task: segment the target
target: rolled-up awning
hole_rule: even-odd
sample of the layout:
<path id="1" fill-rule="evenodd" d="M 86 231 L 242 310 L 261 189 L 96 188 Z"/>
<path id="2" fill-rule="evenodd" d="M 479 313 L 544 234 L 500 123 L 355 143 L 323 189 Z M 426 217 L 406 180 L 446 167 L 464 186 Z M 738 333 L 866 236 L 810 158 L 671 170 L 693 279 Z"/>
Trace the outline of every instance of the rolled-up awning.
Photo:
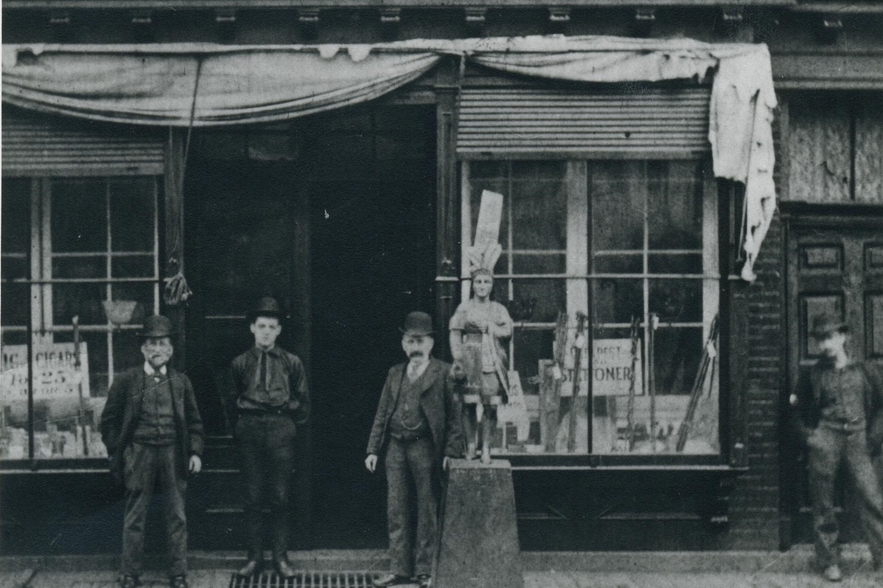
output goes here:
<path id="1" fill-rule="evenodd" d="M 754 280 L 752 267 L 775 210 L 774 159 L 771 125 L 776 104 L 768 50 L 763 44 L 709 44 L 687 39 L 656 40 L 593 36 L 540 36 L 532 37 L 453 40 L 417 40 L 369 45 L 234 46 L 207 44 L 95 45 L 3 45 L 3 101 L 23 108 L 95 120 L 145 125 L 202 127 L 279 121 L 369 101 L 413 81 L 435 66 L 443 55 L 453 55 L 496 70 L 540 78 L 599 83 L 647 82 L 713 77 L 708 132 L 716 176 L 746 184 L 744 279 Z"/>

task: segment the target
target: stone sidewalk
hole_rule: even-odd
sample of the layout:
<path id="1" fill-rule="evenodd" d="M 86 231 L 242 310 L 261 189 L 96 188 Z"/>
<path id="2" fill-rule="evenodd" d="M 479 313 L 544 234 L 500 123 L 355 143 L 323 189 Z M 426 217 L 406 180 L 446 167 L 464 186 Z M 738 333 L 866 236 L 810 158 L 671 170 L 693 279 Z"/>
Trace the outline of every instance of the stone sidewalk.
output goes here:
<path id="1" fill-rule="evenodd" d="M 848 546 L 844 551 L 844 580 L 838 584 L 828 583 L 812 571 L 812 549 L 808 546 L 799 546 L 785 552 L 525 552 L 521 556 L 526 588 L 818 588 L 830 586 L 849 588 L 883 588 L 883 577 L 871 573 L 867 546 Z M 119 557 L 108 555 L 89 556 L 24 556 L 0 558 L 0 588 L 115 588 Z M 319 571 L 328 572 L 325 582 L 277 582 L 274 577 L 265 576 L 260 581 L 232 588 L 337 588 L 371 586 L 365 581 L 386 569 L 387 561 L 384 550 L 330 551 L 316 550 L 290 552 L 293 567 L 305 574 Z M 191 588 L 230 588 L 233 571 L 242 563 L 242 553 L 191 552 L 189 580 Z M 149 558 L 143 579 L 145 588 L 164 588 L 169 585 L 158 560 Z M 360 570 L 356 574 L 345 570 Z"/>
<path id="2" fill-rule="evenodd" d="M 754 573 L 621 573 L 558 571 L 524 573 L 526 588 L 819 588 L 833 586 L 848 588 L 881 588 L 881 581 L 860 570 L 857 574 L 846 576 L 840 584 L 828 583 L 816 575 L 801 573 L 760 572 Z M 0 588 L 117 588 L 116 573 L 110 571 L 52 572 L 26 570 L 21 572 L 0 572 Z M 194 570 L 188 576 L 191 588 L 229 588 L 232 570 Z M 145 588 L 164 588 L 168 586 L 166 577 L 152 571 L 143 577 Z M 297 586 L 293 583 L 277 585 L 281 588 Z M 415 588 L 416 585 L 404 585 L 400 588 Z M 337 588 L 336 584 L 329 584 L 326 588 Z M 274 588 L 277 584 L 266 584 Z"/>

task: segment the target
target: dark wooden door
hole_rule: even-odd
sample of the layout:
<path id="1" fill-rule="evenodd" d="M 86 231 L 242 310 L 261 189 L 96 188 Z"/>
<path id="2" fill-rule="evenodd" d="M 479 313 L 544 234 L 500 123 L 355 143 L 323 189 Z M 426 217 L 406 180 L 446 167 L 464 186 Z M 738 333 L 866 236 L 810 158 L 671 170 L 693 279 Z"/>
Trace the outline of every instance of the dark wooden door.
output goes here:
<path id="1" fill-rule="evenodd" d="M 848 352 L 857 360 L 868 360 L 883 368 L 883 219 L 866 216 L 839 218 L 827 217 L 793 218 L 789 226 L 788 253 L 788 305 L 789 381 L 792 388 L 801 366 L 812 365 L 821 355 L 808 333 L 814 317 L 822 313 L 833 313 L 843 318 L 847 324 L 851 335 L 847 345 Z M 796 499 L 792 506 L 794 517 L 792 542 L 806 542 L 812 538 L 805 454 L 786 438 L 783 448 L 784 480 L 792 485 L 789 494 Z M 848 484 L 844 483 L 841 490 L 842 518 L 842 540 L 859 542 L 863 536 L 857 516 L 858 505 Z M 786 396 L 793 390 L 784 390 Z"/>

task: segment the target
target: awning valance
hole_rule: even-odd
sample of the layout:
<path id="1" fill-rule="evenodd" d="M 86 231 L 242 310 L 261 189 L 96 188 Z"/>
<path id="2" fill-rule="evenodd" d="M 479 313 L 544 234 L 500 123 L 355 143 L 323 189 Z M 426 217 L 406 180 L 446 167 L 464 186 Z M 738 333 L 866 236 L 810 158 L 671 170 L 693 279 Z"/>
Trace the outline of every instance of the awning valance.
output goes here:
<path id="1" fill-rule="evenodd" d="M 762 44 L 709 44 L 687 39 L 653 40 L 595 36 L 587 37 L 540 36 L 536 37 L 448 40 L 419 40 L 369 45 L 234 46 L 207 44 L 103 45 L 3 45 L 3 101 L 23 108 L 95 120 L 132 124 L 200 127 L 280 121 L 371 100 L 413 81 L 436 65 L 443 55 L 454 55 L 497 70 L 541 78 L 600 83 L 676 80 L 713 76 L 709 128 L 715 175 L 746 184 L 745 249 L 747 259 L 742 277 L 753 281 L 753 264 L 775 209 L 775 190 L 772 176 L 774 159 L 771 126 L 775 100 L 768 49 Z"/>

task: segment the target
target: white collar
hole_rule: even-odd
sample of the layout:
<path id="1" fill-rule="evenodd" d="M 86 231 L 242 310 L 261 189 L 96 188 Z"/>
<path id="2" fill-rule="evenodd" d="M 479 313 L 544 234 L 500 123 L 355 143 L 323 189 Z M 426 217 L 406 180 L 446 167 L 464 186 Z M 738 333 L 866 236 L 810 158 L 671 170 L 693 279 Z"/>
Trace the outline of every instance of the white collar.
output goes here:
<path id="1" fill-rule="evenodd" d="M 429 359 L 423 363 L 419 365 L 409 361 L 406 371 L 409 376 L 413 376 L 413 380 L 419 377 L 426 371 L 430 363 Z"/>
<path id="2" fill-rule="evenodd" d="M 150 364 L 149 362 L 145 361 L 143 368 L 145 373 L 149 376 L 155 376 L 157 372 Z M 165 376 L 168 370 L 166 365 L 163 365 L 158 371 L 161 375 Z"/>

